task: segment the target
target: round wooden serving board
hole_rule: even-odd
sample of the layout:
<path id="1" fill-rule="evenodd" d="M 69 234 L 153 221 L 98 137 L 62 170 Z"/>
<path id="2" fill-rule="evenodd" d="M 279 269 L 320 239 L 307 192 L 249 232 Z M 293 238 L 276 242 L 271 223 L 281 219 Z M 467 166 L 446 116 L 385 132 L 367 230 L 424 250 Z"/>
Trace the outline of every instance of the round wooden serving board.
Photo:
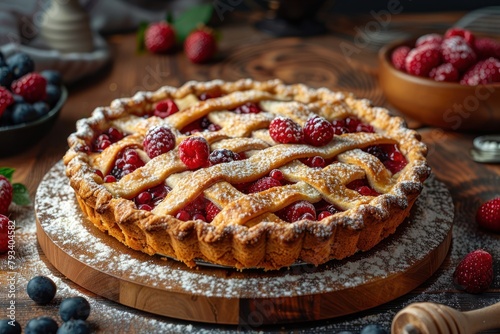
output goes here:
<path id="1" fill-rule="evenodd" d="M 453 215 L 453 205 L 450 194 L 444 185 L 433 177 L 428 180 L 408 219 L 398 228 L 397 232 L 371 250 L 340 261 L 333 261 L 317 267 L 310 265 L 298 265 L 278 271 L 246 270 L 241 272 L 233 269 L 204 266 L 192 269 L 179 262 L 159 256 L 150 256 L 133 250 L 95 228 L 82 214 L 64 173 L 64 166 L 60 161 L 45 176 L 37 191 L 35 203 L 38 241 L 48 259 L 60 272 L 79 285 L 99 295 L 130 307 L 162 315 L 185 320 L 245 326 L 326 319 L 353 313 L 385 303 L 407 293 L 429 278 L 439 267 L 446 256 L 451 242 Z"/>

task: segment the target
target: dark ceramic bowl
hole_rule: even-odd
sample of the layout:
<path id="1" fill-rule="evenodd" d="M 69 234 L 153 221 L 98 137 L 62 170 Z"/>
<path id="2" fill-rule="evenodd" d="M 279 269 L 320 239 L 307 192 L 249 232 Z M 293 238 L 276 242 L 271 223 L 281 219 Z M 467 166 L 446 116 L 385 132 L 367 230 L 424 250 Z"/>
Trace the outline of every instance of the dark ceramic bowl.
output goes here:
<path id="1" fill-rule="evenodd" d="M 3 127 L 0 127 L 0 156 L 2 157 L 17 154 L 29 148 L 41 140 L 51 129 L 57 119 L 61 109 L 65 102 L 68 94 L 66 87 L 61 87 L 61 96 L 59 100 L 56 104 L 47 114 L 32 122 L 26 123 Z"/>
<path id="2" fill-rule="evenodd" d="M 387 99 L 397 110 L 413 119 L 428 125 L 451 130 L 478 131 L 500 131 L 500 83 L 474 86 L 468 86 L 457 83 L 437 82 L 428 78 L 414 76 L 398 70 L 392 65 L 390 57 L 394 49 L 402 45 L 412 46 L 414 41 L 409 41 L 396 43 L 382 48 L 379 53 L 379 79 L 381 87 Z"/>

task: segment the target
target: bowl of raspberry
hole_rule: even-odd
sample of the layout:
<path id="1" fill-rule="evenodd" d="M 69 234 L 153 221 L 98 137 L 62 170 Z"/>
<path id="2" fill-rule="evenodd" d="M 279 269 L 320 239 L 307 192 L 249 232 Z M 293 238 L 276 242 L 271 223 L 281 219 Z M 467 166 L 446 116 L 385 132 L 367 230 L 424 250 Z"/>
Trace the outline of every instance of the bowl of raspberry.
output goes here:
<path id="1" fill-rule="evenodd" d="M 395 43 L 382 48 L 379 53 L 379 79 L 381 87 L 389 103 L 399 111 L 415 120 L 428 125 L 451 130 L 466 131 L 500 131 L 500 41 L 489 37 L 476 36 L 473 32 L 459 28 L 451 28 L 443 34 L 432 33 L 421 36 L 415 39 Z"/>
<path id="2" fill-rule="evenodd" d="M 53 70 L 47 70 L 36 72 L 33 60 L 26 53 L 18 53 L 6 58 L 0 52 L 0 141 L 8 144 L 0 146 L 0 156 L 6 156 L 19 153 L 38 142 L 43 136 L 49 132 L 56 120 L 67 97 L 67 91 L 63 85 L 60 73 Z"/>

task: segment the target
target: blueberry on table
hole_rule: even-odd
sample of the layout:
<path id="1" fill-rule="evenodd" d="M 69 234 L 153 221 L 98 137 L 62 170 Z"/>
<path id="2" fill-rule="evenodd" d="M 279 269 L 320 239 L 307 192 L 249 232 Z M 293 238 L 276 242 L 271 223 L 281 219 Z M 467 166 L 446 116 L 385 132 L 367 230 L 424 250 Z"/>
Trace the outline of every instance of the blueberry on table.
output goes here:
<path id="1" fill-rule="evenodd" d="M 25 53 L 18 53 L 11 56 L 7 59 L 7 63 L 13 75 L 13 79 L 17 79 L 21 77 L 26 74 L 34 71 L 34 61 L 30 56 Z"/>
<path id="2" fill-rule="evenodd" d="M 64 299 L 61 303 L 59 309 L 59 314 L 61 318 L 64 322 L 68 321 L 72 319 L 78 320 L 86 320 L 90 313 L 90 305 L 86 299 L 82 297 L 78 296 L 79 297 L 72 297 Z"/>
<path id="3" fill-rule="evenodd" d="M 25 334 L 56 334 L 58 329 L 58 325 L 55 320 L 49 317 L 43 316 L 31 319 L 28 322 L 25 329 Z"/>
<path id="4" fill-rule="evenodd" d="M 61 86 L 62 84 L 62 78 L 60 72 L 59 72 L 55 70 L 44 70 L 39 73 L 47 80 L 48 85 L 49 84 L 51 84 L 57 86 Z"/>
<path id="5" fill-rule="evenodd" d="M 361 330 L 360 334 L 388 334 L 388 332 L 383 328 L 379 325 L 375 324 L 371 324 L 366 326 Z"/>
<path id="6" fill-rule="evenodd" d="M 0 322 L 0 334 L 19 334 L 23 331 L 20 325 L 17 321 L 9 319 L 1 319 Z"/>
<path id="7" fill-rule="evenodd" d="M 57 289 L 55 284 L 50 278 L 43 276 L 35 276 L 28 282 L 27 289 L 28 296 L 34 301 L 38 304 L 43 305 L 48 304 L 54 298 Z"/>
<path id="8" fill-rule="evenodd" d="M 14 124 L 28 123 L 37 119 L 38 118 L 38 114 L 31 104 L 25 103 L 17 103 L 12 106 L 11 122 Z"/>
<path id="9" fill-rule="evenodd" d="M 90 326 L 87 321 L 81 320 L 70 320 L 60 325 L 62 326 L 58 329 L 57 334 L 89 334 L 91 331 Z"/>

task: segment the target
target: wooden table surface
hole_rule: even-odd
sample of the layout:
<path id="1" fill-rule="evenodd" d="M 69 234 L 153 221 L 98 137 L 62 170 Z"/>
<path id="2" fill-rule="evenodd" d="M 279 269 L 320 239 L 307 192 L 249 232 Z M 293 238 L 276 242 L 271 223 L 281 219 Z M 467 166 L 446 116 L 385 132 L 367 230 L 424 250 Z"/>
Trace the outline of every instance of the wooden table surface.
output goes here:
<path id="1" fill-rule="evenodd" d="M 344 330 L 358 331 L 368 323 L 378 323 L 388 329 L 396 312 L 412 302 L 431 301 L 445 304 L 463 311 L 480 308 L 500 301 L 500 235 L 487 232 L 477 228 L 474 217 L 477 208 L 483 201 L 500 195 L 500 165 L 474 163 L 469 154 L 475 134 L 456 133 L 428 127 L 409 120 L 409 125 L 419 129 L 424 141 L 429 147 L 429 163 L 438 179 L 444 182 L 450 190 L 455 206 L 455 217 L 452 247 L 442 266 L 432 278 L 410 293 L 384 305 L 352 315 L 321 322 L 262 328 L 250 326 L 243 328 L 192 323 L 153 315 L 114 303 L 81 288 L 61 275 L 47 260 L 36 241 L 34 208 L 13 207 L 11 217 L 17 223 L 15 271 L 8 271 L 5 255 L 0 256 L 0 318 L 6 318 L 10 303 L 9 286 L 14 276 L 15 318 L 23 325 L 34 316 L 47 315 L 59 320 L 56 309 L 62 298 L 81 294 L 89 299 L 93 308 L 89 321 L 96 332 L 109 333 L 197 333 L 218 332 L 231 333 L 240 330 L 261 330 L 265 332 L 329 333 Z M 354 43 L 360 29 L 364 29 L 373 17 L 354 19 L 335 17 L 327 24 L 331 30 L 327 35 L 305 38 L 288 38 L 276 39 L 254 29 L 246 16 L 230 12 L 220 28 L 222 35 L 219 58 L 210 64 L 192 65 L 181 52 L 164 56 L 136 53 L 135 34 L 120 34 L 107 37 L 112 53 L 112 62 L 97 74 L 69 87 L 69 97 L 55 126 L 36 146 L 15 156 L 0 158 L 0 166 L 15 167 L 14 181 L 25 183 L 33 199 L 42 178 L 53 165 L 61 159 L 67 148 L 66 138 L 75 128 L 76 120 L 88 116 L 95 107 L 109 104 L 112 99 L 132 95 L 139 90 L 154 90 L 163 85 L 180 85 L 189 80 L 206 80 L 218 78 L 228 80 L 250 77 L 260 80 L 279 78 L 288 83 L 302 82 L 313 87 L 325 86 L 333 90 L 347 90 L 398 113 L 388 105 L 377 83 L 376 49 L 362 43 Z M 487 292 L 476 295 L 460 292 L 453 287 L 451 276 L 456 265 L 465 254 L 477 248 L 486 248 L 492 253 L 496 264 L 494 284 Z M 56 299 L 47 306 L 37 306 L 28 297 L 25 291 L 27 281 L 32 277 L 40 274 L 49 276 L 55 280 L 59 290 Z M 402 14 L 393 16 L 394 22 L 407 23 L 407 31 L 415 32 L 414 22 L 449 24 L 461 16 L 458 12 L 424 17 Z M 346 55 L 345 46 L 351 46 L 352 54 Z M 428 32 L 425 25 L 419 33 Z"/>

